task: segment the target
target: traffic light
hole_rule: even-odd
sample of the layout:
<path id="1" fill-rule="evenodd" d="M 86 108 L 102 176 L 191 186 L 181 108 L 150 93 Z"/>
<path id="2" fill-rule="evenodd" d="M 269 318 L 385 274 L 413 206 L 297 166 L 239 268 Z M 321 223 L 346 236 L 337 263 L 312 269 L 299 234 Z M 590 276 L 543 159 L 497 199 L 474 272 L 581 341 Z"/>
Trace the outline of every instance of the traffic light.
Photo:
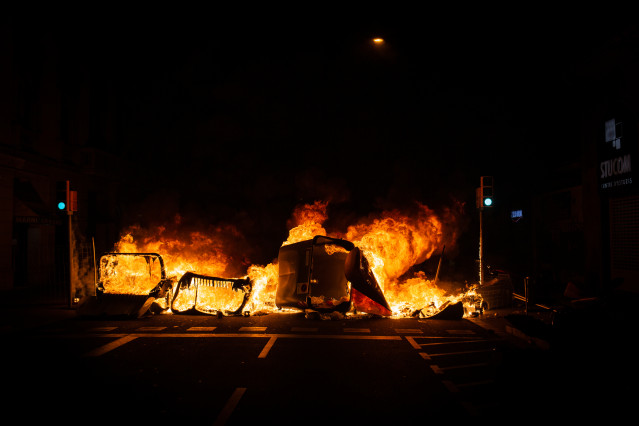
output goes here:
<path id="1" fill-rule="evenodd" d="M 481 204 L 480 208 L 490 207 L 494 204 L 493 193 L 493 180 L 492 176 L 481 176 L 480 196 L 480 200 Z"/>
<path id="2" fill-rule="evenodd" d="M 70 183 L 67 179 L 66 181 L 58 181 L 56 184 L 56 210 L 60 212 L 64 212 L 68 214 L 77 211 L 77 191 L 70 190 Z"/>
<path id="3" fill-rule="evenodd" d="M 61 212 L 67 212 L 69 207 L 69 181 L 58 181 L 56 184 L 56 198 L 55 202 L 57 210 Z"/>

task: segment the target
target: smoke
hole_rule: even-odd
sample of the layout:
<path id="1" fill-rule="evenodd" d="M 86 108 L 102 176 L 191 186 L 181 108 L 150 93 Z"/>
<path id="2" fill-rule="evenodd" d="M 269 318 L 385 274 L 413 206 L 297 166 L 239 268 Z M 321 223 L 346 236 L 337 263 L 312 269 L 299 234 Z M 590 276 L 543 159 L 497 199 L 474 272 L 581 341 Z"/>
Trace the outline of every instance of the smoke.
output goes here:
<path id="1" fill-rule="evenodd" d="M 158 253 L 164 258 L 168 270 L 183 273 L 188 271 L 222 277 L 231 278 L 244 275 L 250 263 L 251 246 L 239 230 L 232 224 L 223 223 L 206 225 L 198 222 L 193 223 L 185 221 L 181 215 L 175 215 L 171 221 L 163 224 L 149 227 L 143 227 L 139 225 L 133 225 L 126 229 L 121 238 L 115 245 L 114 251 L 121 252 L 149 252 Z"/>
<path id="2" fill-rule="evenodd" d="M 341 176 L 334 174 L 327 174 L 325 171 L 315 167 L 311 167 L 297 174 L 295 178 L 295 184 L 298 198 L 302 200 L 323 200 L 327 203 L 336 204 L 347 202 L 351 199 L 351 191 L 348 187 L 347 181 Z"/>

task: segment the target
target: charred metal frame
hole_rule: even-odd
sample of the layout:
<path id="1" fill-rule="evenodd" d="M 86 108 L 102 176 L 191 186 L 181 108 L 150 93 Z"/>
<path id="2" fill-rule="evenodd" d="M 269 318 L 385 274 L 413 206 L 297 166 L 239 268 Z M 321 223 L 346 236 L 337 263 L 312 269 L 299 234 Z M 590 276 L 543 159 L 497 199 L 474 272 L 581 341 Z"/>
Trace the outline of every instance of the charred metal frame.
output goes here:
<path id="1" fill-rule="evenodd" d="M 103 283 L 104 276 L 102 274 L 103 268 L 108 262 L 108 257 L 131 256 L 137 256 L 144 257 L 147 263 L 150 264 L 152 259 L 159 261 L 160 269 L 160 280 L 156 286 L 149 292 L 149 296 L 157 299 L 161 299 L 170 295 L 170 291 L 172 287 L 173 281 L 167 277 L 164 262 L 160 254 L 156 253 L 129 253 L 109 252 L 104 254 L 100 257 L 99 278 L 95 284 L 96 286 L 96 295 L 104 294 L 105 290 Z"/>
<path id="2" fill-rule="evenodd" d="M 77 311 L 79 316 L 89 316 L 140 317 L 150 312 L 154 313 L 168 310 L 174 280 L 167 277 L 164 261 L 158 253 L 131 253 L 109 252 L 101 255 L 99 266 L 94 274 L 95 294 L 87 296 L 80 304 Z M 150 269 L 151 262 L 157 260 L 160 267 L 160 280 L 147 294 L 137 294 L 128 292 L 124 289 L 120 289 L 116 292 L 107 292 L 104 285 L 107 276 L 106 268 L 110 260 L 117 265 L 118 257 L 134 256 L 143 257 Z"/>
<path id="3" fill-rule="evenodd" d="M 179 280 L 175 290 L 171 304 L 171 310 L 177 314 L 192 314 L 196 313 L 213 314 L 220 314 L 222 310 L 217 310 L 211 311 L 198 309 L 198 302 L 197 304 L 199 285 L 212 286 L 224 286 L 229 287 L 234 291 L 240 291 L 244 292 L 244 297 L 238 309 L 228 312 L 223 312 L 227 315 L 240 315 L 250 296 L 252 289 L 252 284 L 250 279 L 233 279 L 223 278 L 199 274 L 191 272 L 186 272 Z M 173 305 L 181 289 L 190 288 L 195 285 L 195 293 L 194 304 L 190 309 L 183 311 L 176 311 Z"/>

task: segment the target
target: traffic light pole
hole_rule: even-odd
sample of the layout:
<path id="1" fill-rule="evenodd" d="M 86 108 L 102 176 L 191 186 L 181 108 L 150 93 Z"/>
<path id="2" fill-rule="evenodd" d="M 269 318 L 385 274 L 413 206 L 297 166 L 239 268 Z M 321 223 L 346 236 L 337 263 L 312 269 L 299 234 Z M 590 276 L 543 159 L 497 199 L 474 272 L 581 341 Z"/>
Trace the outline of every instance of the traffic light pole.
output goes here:
<path id="1" fill-rule="evenodd" d="M 479 210 L 479 285 L 482 286 L 484 282 L 483 256 L 483 207 L 480 206 L 478 210 Z"/>
<path id="2" fill-rule="evenodd" d="M 490 208 L 493 204 L 493 180 L 492 176 L 481 176 L 480 181 L 480 187 L 476 189 L 476 203 L 479 213 L 479 284 L 481 287 L 484 283 L 483 250 L 483 212 L 484 208 Z"/>
<path id="3" fill-rule="evenodd" d="M 69 257 L 69 308 L 73 308 L 74 302 L 75 292 L 75 288 L 73 274 L 73 264 L 72 229 L 72 212 L 68 210 L 67 214 L 68 218 L 68 235 Z"/>
<path id="4" fill-rule="evenodd" d="M 68 302 L 69 308 L 73 308 L 74 304 L 75 294 L 75 286 L 73 270 L 73 243 L 72 220 L 73 210 L 71 204 L 71 198 L 70 183 L 67 179 L 66 184 L 66 209 L 68 220 L 68 234 L 69 268 L 69 289 Z"/>

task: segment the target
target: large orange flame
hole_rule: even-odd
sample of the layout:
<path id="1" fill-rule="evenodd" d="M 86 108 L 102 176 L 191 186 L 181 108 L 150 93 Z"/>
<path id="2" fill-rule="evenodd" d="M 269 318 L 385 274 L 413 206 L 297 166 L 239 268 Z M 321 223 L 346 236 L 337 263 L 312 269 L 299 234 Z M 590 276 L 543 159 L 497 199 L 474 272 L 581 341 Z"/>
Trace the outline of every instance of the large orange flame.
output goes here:
<path id="1" fill-rule="evenodd" d="M 437 213 L 425 205 L 417 203 L 411 211 L 392 210 L 362 219 L 344 232 L 327 232 L 324 225 L 328 218 L 328 201 L 317 201 L 312 204 L 297 206 L 289 222 L 289 235 L 284 245 L 310 239 L 317 235 L 348 239 L 360 248 L 366 257 L 393 311 L 394 316 L 406 316 L 422 309 L 435 309 L 447 302 L 460 300 L 465 294 L 449 295 L 434 282 L 434 277 L 427 277 L 423 271 L 413 269 L 446 247 L 454 247 L 460 232 L 459 222 L 464 205 L 456 202 L 453 207 Z M 178 278 L 187 271 L 220 277 L 231 278 L 240 276 L 249 277 L 253 283 L 253 289 L 245 310 L 254 313 L 276 311 L 275 294 L 278 281 L 278 268 L 276 262 L 264 266 L 247 263 L 232 241 L 242 240 L 241 235 L 232 227 L 217 227 L 210 233 L 195 231 L 178 233 L 179 220 L 172 227 L 163 226 L 150 230 L 144 230 L 138 227 L 131 227 L 116 245 L 115 252 L 155 252 L 163 256 L 169 274 Z"/>

